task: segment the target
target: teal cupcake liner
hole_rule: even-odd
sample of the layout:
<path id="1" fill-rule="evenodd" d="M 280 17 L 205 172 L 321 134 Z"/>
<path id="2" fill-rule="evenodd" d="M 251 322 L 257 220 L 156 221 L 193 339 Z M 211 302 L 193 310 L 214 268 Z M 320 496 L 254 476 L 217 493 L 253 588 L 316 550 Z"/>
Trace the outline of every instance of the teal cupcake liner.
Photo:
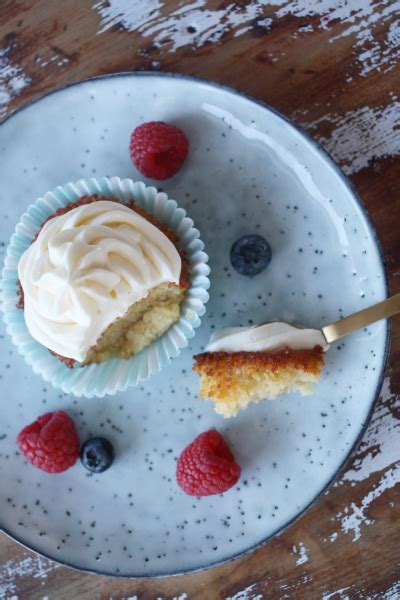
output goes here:
<path id="1" fill-rule="evenodd" d="M 34 202 L 21 217 L 8 246 L 0 285 L 0 302 L 6 329 L 18 351 L 34 371 L 63 392 L 77 396 L 100 397 L 122 391 L 147 379 L 176 357 L 194 335 L 208 300 L 209 276 L 208 258 L 198 231 L 184 209 L 180 208 L 174 200 L 168 198 L 166 194 L 144 184 L 127 179 L 103 177 L 99 179 L 93 178 L 59 186 Z M 126 360 L 115 358 L 102 363 L 69 369 L 31 336 L 26 326 L 23 311 L 17 308 L 17 268 L 20 256 L 32 242 L 44 221 L 58 209 L 84 196 L 95 194 L 112 196 L 125 203 L 132 199 L 141 207 L 175 232 L 180 238 L 179 247 L 185 251 L 189 264 L 190 286 L 181 307 L 180 317 L 163 335 L 138 354 Z"/>

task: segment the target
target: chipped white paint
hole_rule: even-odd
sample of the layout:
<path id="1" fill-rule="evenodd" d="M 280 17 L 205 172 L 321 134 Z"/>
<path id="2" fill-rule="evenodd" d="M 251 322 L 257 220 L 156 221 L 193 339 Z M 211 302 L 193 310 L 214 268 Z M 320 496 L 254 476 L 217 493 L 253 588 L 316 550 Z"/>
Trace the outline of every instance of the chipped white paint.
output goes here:
<path id="1" fill-rule="evenodd" d="M 9 46 L 5 48 L 0 48 L 0 119 L 6 115 L 8 104 L 16 97 L 30 84 L 31 80 L 24 72 L 20 66 L 11 62 L 10 57 L 13 48 Z"/>
<path id="2" fill-rule="evenodd" d="M 333 592 L 328 593 L 324 593 L 321 599 L 322 600 L 350 600 L 350 596 L 345 592 L 350 589 L 351 586 L 347 586 L 347 587 L 339 589 Z"/>
<path id="3" fill-rule="evenodd" d="M 45 57 L 38 55 L 36 56 L 35 61 L 39 66 L 43 68 L 53 64 L 55 63 L 58 66 L 62 66 L 69 63 L 70 61 L 67 57 L 63 57 L 58 54 L 55 54 L 50 56 L 45 58 Z"/>
<path id="4" fill-rule="evenodd" d="M 309 560 L 306 548 L 302 542 L 299 543 L 299 546 L 298 550 L 295 544 L 293 547 L 293 553 L 295 554 L 299 553 L 299 557 L 296 560 L 296 564 L 297 566 L 301 565 L 305 563 Z"/>
<path id="5" fill-rule="evenodd" d="M 400 156 L 399 128 L 400 124 L 400 103 L 396 97 L 392 95 L 390 103 L 386 106 L 371 108 L 367 106 L 341 115 L 328 114 L 311 123 L 303 123 L 304 127 L 311 132 L 325 126 L 331 128 L 331 134 L 323 136 L 316 136 L 320 143 L 342 167 L 347 174 L 353 174 L 370 165 L 378 158 Z"/>
<path id="6" fill-rule="evenodd" d="M 290 583 L 284 582 L 279 585 L 279 589 L 284 591 L 284 594 L 280 594 L 279 597 L 280 600 L 286 599 L 290 600 L 298 597 L 297 591 L 304 587 L 305 584 L 313 579 L 307 575 L 302 575 L 301 577 L 297 577 L 295 581 L 291 581 Z M 267 598 L 269 599 L 269 595 Z"/>
<path id="7" fill-rule="evenodd" d="M 188 599 L 188 597 L 187 593 L 183 593 L 178 596 L 175 596 L 171 599 L 174 600 L 184 600 Z M 164 597 L 157 597 L 157 599 L 155 600 L 168 600 Z"/>
<path id="8" fill-rule="evenodd" d="M 396 398 L 394 393 L 390 390 L 390 378 L 386 377 L 383 384 L 381 395 L 381 400 L 374 414 L 373 419 L 357 452 L 363 456 L 355 460 L 351 469 L 346 472 L 341 479 L 344 481 L 362 481 L 368 478 L 372 474 L 383 470 L 395 464 L 399 459 L 400 437 L 400 415 L 397 417 L 393 408 L 400 408 L 400 397 Z M 387 406 L 390 402 L 392 410 Z"/>
<path id="9" fill-rule="evenodd" d="M 1 565 L 0 576 L 0 599 L 5 599 L 9 600 L 10 595 L 18 591 L 18 583 L 20 579 L 27 578 L 42 579 L 47 578 L 48 574 L 61 566 L 38 555 L 30 555 L 20 559 L 7 561 Z"/>
<path id="10" fill-rule="evenodd" d="M 400 581 L 396 583 L 382 595 L 380 597 L 381 600 L 398 600 L 400 597 Z M 378 595 L 374 596 L 374 597 L 367 600 L 379 600 Z"/>
<path id="11" fill-rule="evenodd" d="M 254 585 L 251 585 L 245 589 L 237 593 L 233 596 L 226 597 L 225 600 L 264 600 L 264 596 L 260 594 L 255 594 L 254 591 L 256 587 L 257 584 L 252 584 Z"/>
<path id="12" fill-rule="evenodd" d="M 358 540 L 361 536 L 361 525 L 371 525 L 375 521 L 368 517 L 366 513 L 371 504 L 385 492 L 400 483 L 400 461 L 398 464 L 386 471 L 379 481 L 377 485 L 373 486 L 369 493 L 363 499 L 360 504 L 353 502 L 341 512 L 338 513 L 336 518 L 340 520 L 341 528 L 344 533 L 351 533 L 353 542 Z"/>
<path id="13" fill-rule="evenodd" d="M 244 6 L 232 2 L 215 9 L 209 8 L 207 0 L 195 0 L 190 3 L 185 3 L 175 10 L 168 10 L 167 0 L 99 0 L 92 7 L 97 10 L 101 18 L 101 25 L 98 33 L 102 33 L 115 26 L 120 26 L 129 31 L 136 31 L 146 37 L 151 37 L 154 45 L 164 47 L 170 52 L 185 46 L 197 48 L 205 44 L 218 42 L 225 33 L 233 32 L 234 37 L 241 36 L 251 30 L 255 24 L 259 27 L 264 27 L 266 34 L 273 23 L 288 17 L 299 18 L 299 27 L 292 37 L 296 40 L 302 35 L 318 29 L 340 31 L 329 39 L 332 43 L 351 36 L 354 53 L 362 76 L 368 75 L 372 70 L 376 69 L 386 73 L 394 67 L 400 52 L 399 20 L 394 20 L 400 11 L 400 2 L 396 0 L 388 3 L 387 0 L 367 0 L 355 2 L 343 2 L 343 0 L 322 0 L 311 2 L 307 0 L 252 0 Z M 378 28 L 386 28 L 384 42 L 379 41 L 376 35 Z M 306 17 L 313 19 L 314 26 L 303 24 Z"/>
<path id="14" fill-rule="evenodd" d="M 240 35 L 248 31 L 250 22 L 262 14 L 262 8 L 263 2 L 251 2 L 245 7 L 235 6 L 233 2 L 226 7 L 214 10 L 206 7 L 208 0 L 196 0 L 190 4 L 186 3 L 170 13 L 167 8 L 167 3 L 156 0 L 113 0 L 107 1 L 101 0 L 94 4 L 93 8 L 98 10 L 101 17 L 101 28 L 98 33 L 102 33 L 116 25 L 122 25 L 127 31 L 136 31 L 147 37 L 152 37 L 153 43 L 158 47 L 168 43 L 168 50 L 173 51 L 185 46 L 201 47 L 206 43 L 219 41 L 226 31 L 235 30 L 240 31 Z M 160 10 L 164 5 L 164 11 Z"/>
<path id="15" fill-rule="evenodd" d="M 394 67 L 400 54 L 400 37 L 398 33 L 399 21 L 390 21 L 399 14 L 400 8 L 400 2 L 394 1 L 389 3 L 382 0 L 374 5 L 374 2 L 365 2 L 363 7 L 361 7 L 362 15 L 361 19 L 338 36 L 333 37 L 330 41 L 334 42 L 341 37 L 352 35 L 356 35 L 356 41 L 353 47 L 358 61 L 361 67 L 361 75 L 365 76 L 375 69 L 386 73 Z M 386 37 L 382 43 L 373 35 L 377 24 L 381 25 L 387 25 Z M 348 7 L 352 8 L 350 2 Z"/>
<path id="16" fill-rule="evenodd" d="M 173 597 L 172 600 L 186 600 L 189 598 L 188 597 L 187 593 L 183 593 L 181 594 Z M 121 598 L 118 600 L 141 600 L 140 596 L 135 595 L 133 596 Z M 164 597 L 157 597 L 156 600 L 166 600 L 166 598 Z M 115 600 L 114 597 L 110 596 L 108 600 Z"/>
<path id="17" fill-rule="evenodd" d="M 198 0 L 189 5 L 186 5 L 162 17 L 142 31 L 143 35 L 152 37 L 154 44 L 159 47 L 166 46 L 170 52 L 189 45 L 198 48 L 207 43 L 215 43 L 220 41 L 226 31 L 234 31 L 236 35 L 241 35 L 250 30 L 251 26 L 247 24 L 253 21 L 260 13 L 260 7 L 254 2 L 244 7 L 235 6 L 233 3 L 225 8 L 214 10 L 207 8 L 202 8 L 207 4 L 205 0 Z"/>
<path id="18" fill-rule="evenodd" d="M 358 54 L 357 59 L 361 64 L 361 75 L 368 75 L 371 71 L 376 70 L 386 73 L 392 69 L 397 63 L 400 56 L 400 21 L 398 20 L 391 23 L 388 29 L 386 37 L 383 44 L 369 35 L 365 36 L 364 47 L 366 46 L 365 40 L 369 42 L 369 47 Z"/>
<path id="19" fill-rule="evenodd" d="M 94 4 L 93 8 L 98 10 L 102 20 L 102 27 L 98 33 L 102 33 L 115 26 L 121 25 L 126 29 L 132 31 L 136 30 L 140 32 L 145 25 L 153 23 L 160 14 L 160 10 L 164 4 L 159 0 L 111 0 L 111 2 L 105 1 L 99 1 Z"/>
<path id="20" fill-rule="evenodd" d="M 353 502 L 338 513 L 333 520 L 339 523 L 340 529 L 343 533 L 351 535 L 354 543 L 362 536 L 362 525 L 367 526 L 373 524 L 374 520 L 368 516 L 368 511 L 372 503 L 388 490 L 394 487 L 400 483 L 400 464 L 398 450 L 400 446 L 400 419 L 396 410 L 400 405 L 400 396 L 396 396 L 391 390 L 389 376 L 384 380 L 379 404 L 372 421 L 368 428 L 358 451 L 360 458 L 356 458 L 349 470 L 345 472 L 339 484 L 340 485 L 350 482 L 355 485 L 358 481 L 364 481 L 376 473 L 382 473 L 379 480 L 359 503 Z M 338 532 L 333 532 L 329 538 L 329 542 L 334 542 L 338 537 Z"/>

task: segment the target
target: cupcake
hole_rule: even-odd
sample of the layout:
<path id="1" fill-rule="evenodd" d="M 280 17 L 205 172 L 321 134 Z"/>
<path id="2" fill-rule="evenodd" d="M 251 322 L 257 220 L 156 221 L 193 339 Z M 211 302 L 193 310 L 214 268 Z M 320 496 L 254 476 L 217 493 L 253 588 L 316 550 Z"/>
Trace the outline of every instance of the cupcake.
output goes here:
<path id="1" fill-rule="evenodd" d="M 186 254 L 177 248 L 178 236 L 145 211 L 138 208 L 133 199 L 126 205 L 111 197 L 97 195 L 85 196 L 61 208 L 43 224 L 36 238 L 22 255 L 18 264 L 18 275 L 21 288 L 19 306 L 23 308 L 26 325 L 33 338 L 46 347 L 70 368 L 76 362 L 84 365 L 103 362 L 111 357 L 128 358 L 139 352 L 163 334 L 179 317 L 181 304 L 189 284 Z"/>
<path id="2" fill-rule="evenodd" d="M 34 368 L 58 387 L 80 395 L 103 395 L 144 379 L 179 352 L 193 334 L 208 298 L 207 258 L 192 222 L 166 195 L 144 185 L 125 180 L 103 178 L 99 180 L 83 181 L 60 188 L 38 200 L 25 214 L 12 239 L 3 276 L 3 309 L 13 340 Z M 30 342 L 16 335 L 15 316 L 9 305 L 10 261 L 15 264 L 13 248 L 22 246 L 15 238 L 26 232 L 27 222 L 30 227 L 30 241 L 18 257 L 16 278 L 19 312 L 23 314 L 24 324 L 30 336 L 37 344 L 33 349 Z M 113 387 L 104 377 L 105 370 L 101 371 L 103 384 L 96 380 L 96 371 L 106 363 L 113 363 Z M 38 208 L 47 218 L 35 219 L 34 234 L 31 225 L 32 216 L 37 216 Z M 73 371 L 73 385 L 68 385 L 64 369 Z M 47 350 L 51 363 L 37 350 L 39 345 Z M 63 372 L 56 368 L 54 361 L 62 366 Z M 83 377 L 76 373 L 77 369 L 86 373 Z"/>
<path id="3" fill-rule="evenodd" d="M 195 356 L 194 371 L 200 375 L 200 394 L 203 399 L 213 399 L 216 412 L 226 417 L 232 417 L 251 403 L 266 399 L 274 399 L 279 395 L 293 391 L 298 391 L 304 395 L 311 394 L 313 384 L 318 381 L 324 361 L 324 353 L 329 347 L 321 331 L 294 327 L 286 323 L 275 322 L 253 327 L 227 328 L 213 334 L 204 352 Z"/>

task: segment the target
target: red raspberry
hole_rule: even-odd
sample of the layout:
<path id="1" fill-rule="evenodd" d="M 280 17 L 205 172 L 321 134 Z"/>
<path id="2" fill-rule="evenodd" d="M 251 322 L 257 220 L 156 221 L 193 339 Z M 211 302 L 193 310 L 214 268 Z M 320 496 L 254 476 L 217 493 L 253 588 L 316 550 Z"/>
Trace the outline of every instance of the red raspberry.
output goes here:
<path id="1" fill-rule="evenodd" d="M 189 141 L 183 131 L 176 126 L 162 122 L 155 121 L 142 124 L 133 131 L 130 142 L 130 155 L 133 162 L 140 172 L 147 177 L 159 180 L 163 180 L 173 176 L 181 167 L 188 154 Z"/>
<path id="2" fill-rule="evenodd" d="M 221 435 L 214 429 L 201 434 L 190 444 L 184 450 L 178 460 L 176 475 L 178 484 L 188 495 L 197 496 L 205 496 L 222 493 L 228 490 L 238 481 L 241 470 L 234 460 L 232 453 Z"/>
<path id="3" fill-rule="evenodd" d="M 17 438 L 17 443 L 20 450 L 27 460 L 40 469 L 49 473 L 58 473 L 64 471 L 73 465 L 76 461 L 79 455 L 79 441 L 75 425 L 72 419 L 63 411 L 56 411 L 47 413 L 41 416 L 34 422 L 20 431 Z"/>

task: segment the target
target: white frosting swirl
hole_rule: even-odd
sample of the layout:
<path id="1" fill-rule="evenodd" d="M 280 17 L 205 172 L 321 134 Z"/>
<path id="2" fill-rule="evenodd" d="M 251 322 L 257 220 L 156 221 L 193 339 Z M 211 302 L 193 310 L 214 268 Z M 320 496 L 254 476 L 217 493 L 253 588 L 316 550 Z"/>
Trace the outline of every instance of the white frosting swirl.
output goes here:
<path id="1" fill-rule="evenodd" d="M 248 327 L 238 327 L 222 329 L 211 336 L 210 341 L 206 347 L 205 352 L 217 352 L 222 351 L 231 353 L 244 351 L 247 352 L 264 351 L 277 352 L 288 348 L 295 350 L 313 349 L 314 347 L 319 346 L 325 351 L 329 350 L 329 345 L 326 340 L 321 331 L 313 329 L 299 328 L 283 322 L 274 322 L 258 326 Z"/>
<path id="2" fill-rule="evenodd" d="M 33 338 L 51 350 L 61 355 L 81 362 L 104 331 L 115 319 L 124 315 L 132 304 L 146 297 L 151 289 L 164 282 L 179 284 L 182 262 L 175 245 L 154 225 L 125 205 L 107 200 L 100 200 L 92 203 L 81 205 L 62 215 L 50 219 L 43 227 L 38 237 L 21 256 L 18 267 L 18 273 L 24 293 L 24 312 L 26 324 Z"/>

